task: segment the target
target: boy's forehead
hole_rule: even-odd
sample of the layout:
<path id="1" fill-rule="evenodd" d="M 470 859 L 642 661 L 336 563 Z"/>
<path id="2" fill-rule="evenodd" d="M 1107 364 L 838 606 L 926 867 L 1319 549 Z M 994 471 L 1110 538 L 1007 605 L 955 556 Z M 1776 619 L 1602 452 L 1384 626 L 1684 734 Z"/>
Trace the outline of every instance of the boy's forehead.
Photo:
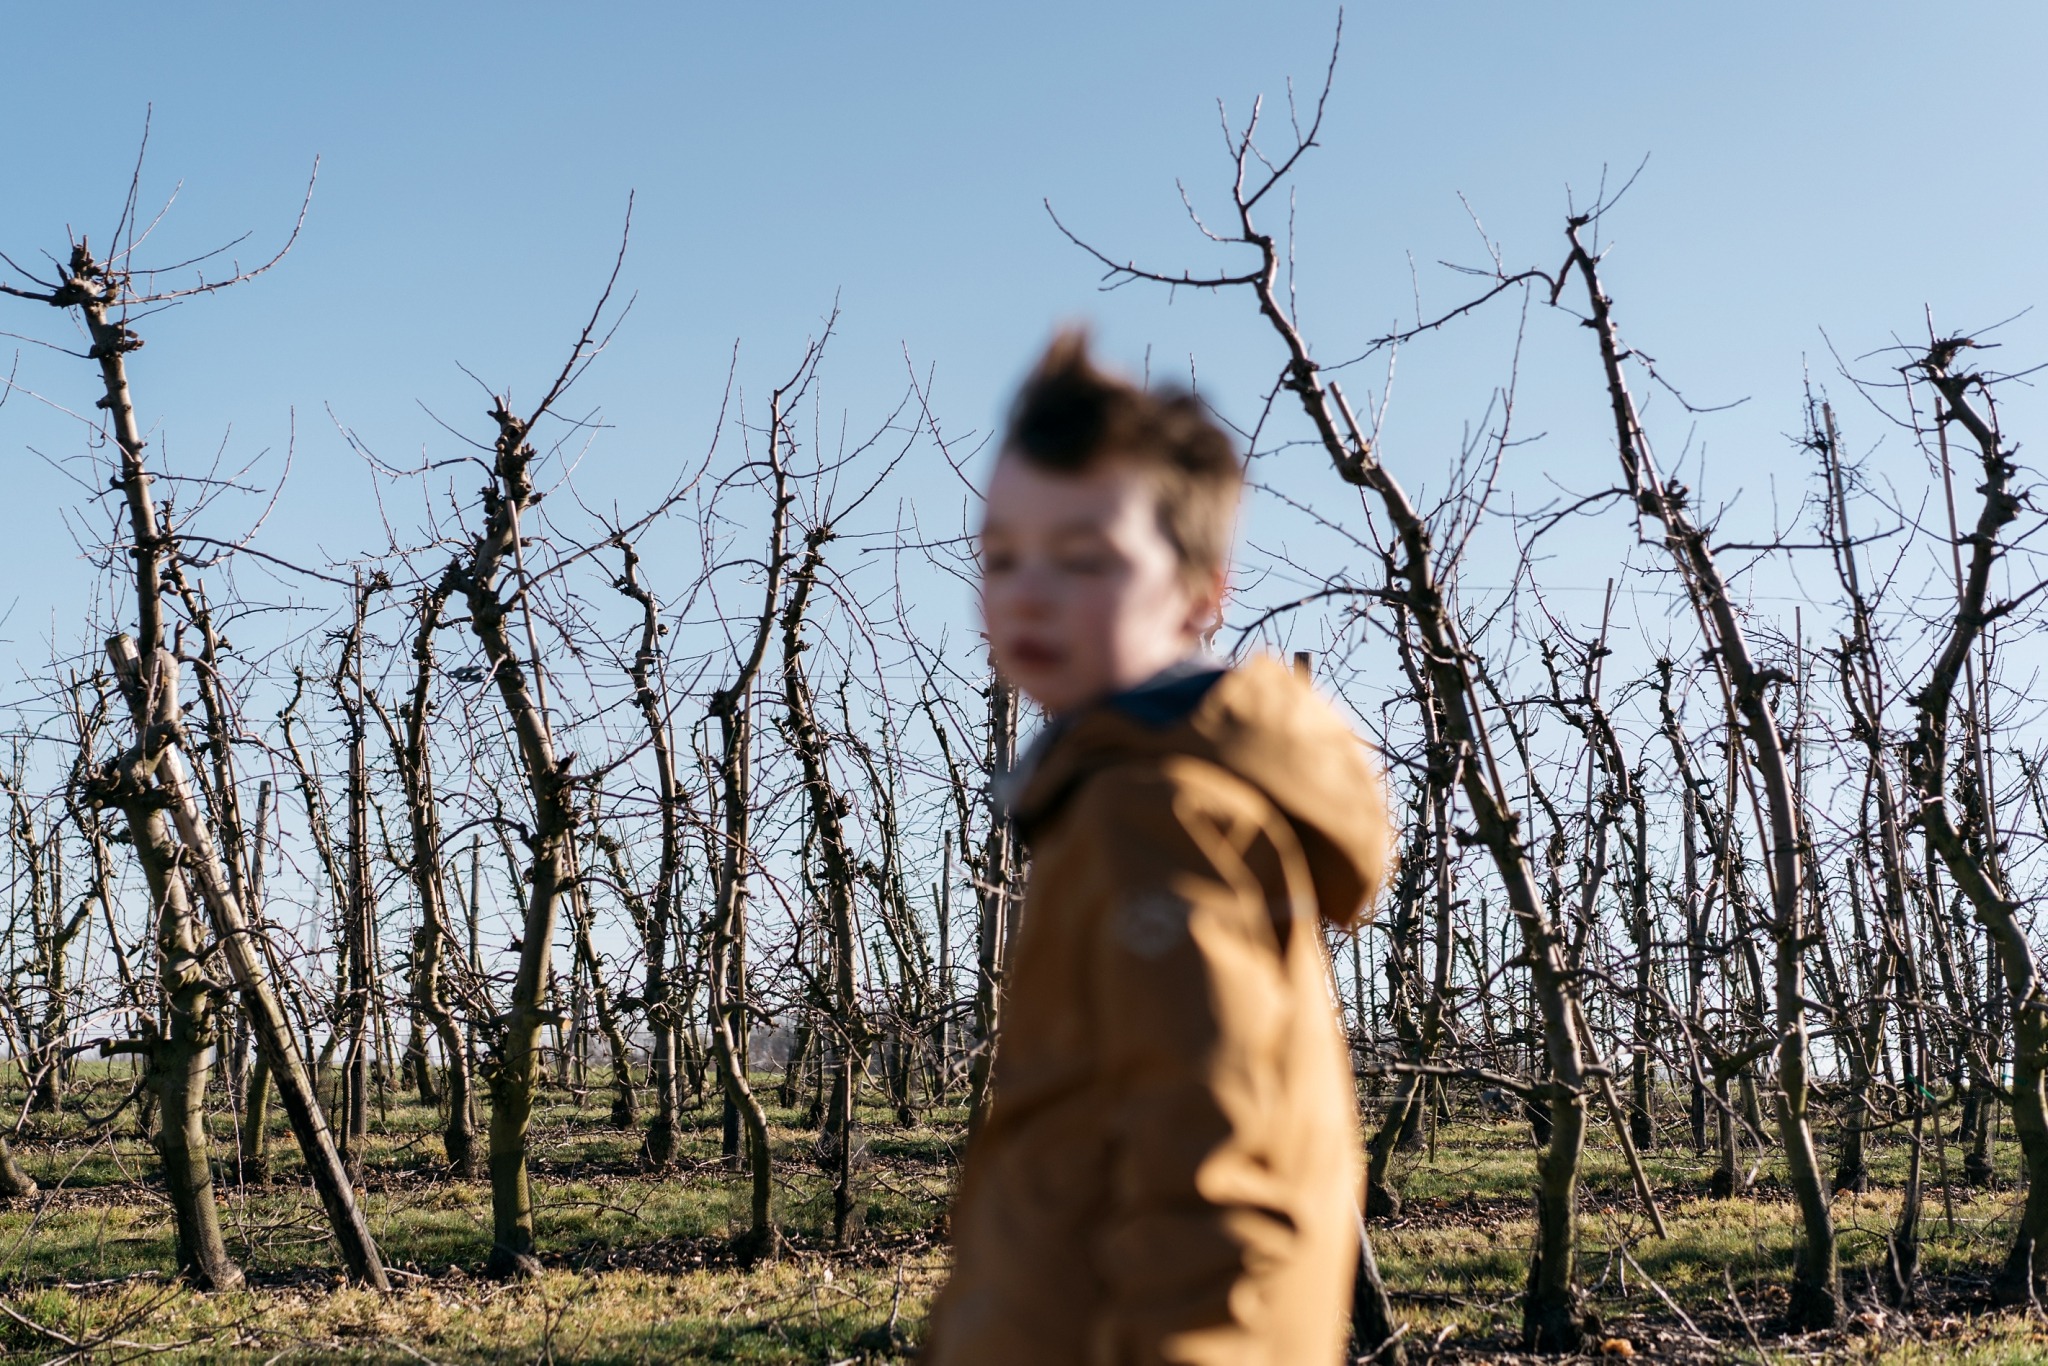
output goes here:
<path id="1" fill-rule="evenodd" d="M 983 531 L 1014 526 L 1096 527 L 1114 521 L 1135 492 L 1143 491 L 1144 476 L 1121 461 L 1102 461 L 1083 471 L 1071 473 L 1045 469 L 1007 452 L 999 456 L 985 486 Z"/>

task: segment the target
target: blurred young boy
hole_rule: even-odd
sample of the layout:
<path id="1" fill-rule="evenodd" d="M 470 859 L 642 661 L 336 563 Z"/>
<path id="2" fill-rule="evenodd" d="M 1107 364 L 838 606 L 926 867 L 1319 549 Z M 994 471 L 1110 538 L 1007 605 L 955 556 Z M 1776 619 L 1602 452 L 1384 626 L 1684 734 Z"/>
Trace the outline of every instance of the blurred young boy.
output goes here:
<path id="1" fill-rule="evenodd" d="M 991 1111 L 970 1150 L 952 1219 L 954 1273 L 933 1307 L 925 1357 L 930 1366 L 1334 1365 L 1342 1356 L 1357 1246 L 1360 1147 L 1349 1064 L 1334 1005 L 1320 922 L 1351 927 L 1383 881 L 1390 843 L 1380 785 L 1360 741 L 1304 681 L 1266 657 L 1226 669 L 1201 650 L 1220 609 L 1243 470 L 1230 440 L 1187 394 L 1152 395 L 1094 368 L 1079 334 L 1058 338 L 1021 391 L 988 487 L 981 539 L 983 615 L 996 666 L 1052 718 L 1011 779 L 1011 810 L 1032 855 L 1030 884 L 1009 964 Z"/>

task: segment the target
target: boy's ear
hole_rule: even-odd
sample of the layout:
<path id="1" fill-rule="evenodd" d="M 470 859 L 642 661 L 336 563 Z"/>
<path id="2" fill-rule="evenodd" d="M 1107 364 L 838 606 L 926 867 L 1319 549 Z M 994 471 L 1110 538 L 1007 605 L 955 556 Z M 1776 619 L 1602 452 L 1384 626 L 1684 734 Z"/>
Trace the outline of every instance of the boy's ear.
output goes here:
<path id="1" fill-rule="evenodd" d="M 1203 573 L 1196 583 L 1197 592 L 1191 605 L 1194 614 L 1199 621 L 1198 634 L 1205 648 L 1211 644 L 1223 621 L 1223 610 L 1228 591 L 1228 566 L 1219 566 Z"/>

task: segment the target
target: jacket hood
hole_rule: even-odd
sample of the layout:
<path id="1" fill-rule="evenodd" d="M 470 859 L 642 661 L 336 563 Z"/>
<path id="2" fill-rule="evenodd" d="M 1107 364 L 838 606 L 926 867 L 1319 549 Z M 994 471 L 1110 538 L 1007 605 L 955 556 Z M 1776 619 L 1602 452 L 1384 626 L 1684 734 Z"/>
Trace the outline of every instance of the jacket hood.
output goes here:
<path id="1" fill-rule="evenodd" d="M 1012 780 L 1013 814 L 1027 841 L 1053 817 L 1088 776 L 1104 768 L 1136 760 L 1186 755 L 1215 764 L 1254 786 L 1288 818 L 1307 854 L 1322 916 L 1342 929 L 1361 922 L 1389 873 L 1392 842 L 1382 783 L 1369 749 L 1314 688 L 1272 657 L 1260 656 L 1227 671 L 1176 670 L 1172 676 L 1060 719 L 1031 751 Z"/>

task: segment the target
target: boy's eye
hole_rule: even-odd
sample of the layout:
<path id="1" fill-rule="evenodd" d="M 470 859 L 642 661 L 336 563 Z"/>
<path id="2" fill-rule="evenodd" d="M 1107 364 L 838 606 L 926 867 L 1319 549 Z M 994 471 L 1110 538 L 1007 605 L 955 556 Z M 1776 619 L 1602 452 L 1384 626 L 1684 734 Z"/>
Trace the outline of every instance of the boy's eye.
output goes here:
<path id="1" fill-rule="evenodd" d="M 993 574 L 1007 572 L 1014 568 L 1016 558 L 1014 553 L 1005 549 L 992 549 L 984 548 L 982 555 L 983 574 Z"/>
<path id="2" fill-rule="evenodd" d="M 1113 567 L 1113 557 L 1098 549 L 1065 551 L 1058 556 L 1056 562 L 1063 572 L 1087 575 L 1098 575 L 1106 572 Z"/>

